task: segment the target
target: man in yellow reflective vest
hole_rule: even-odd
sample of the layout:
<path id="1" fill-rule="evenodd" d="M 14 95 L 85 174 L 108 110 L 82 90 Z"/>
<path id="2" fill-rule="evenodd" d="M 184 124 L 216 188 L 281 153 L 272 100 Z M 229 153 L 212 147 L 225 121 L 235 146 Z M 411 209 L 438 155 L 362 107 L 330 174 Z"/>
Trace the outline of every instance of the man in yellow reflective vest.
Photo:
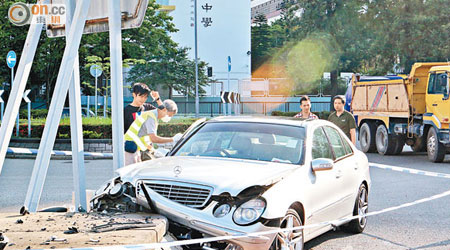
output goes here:
<path id="1" fill-rule="evenodd" d="M 177 106 L 175 102 L 169 99 L 163 102 L 157 109 L 138 113 L 136 114 L 136 118 L 125 134 L 125 166 L 142 161 L 142 151 L 147 155 L 151 154 L 154 150 L 152 143 L 169 143 L 178 141 L 181 137 L 180 133 L 172 137 L 161 137 L 157 135 L 158 119 L 164 122 L 169 122 L 171 118 L 177 113 Z"/>

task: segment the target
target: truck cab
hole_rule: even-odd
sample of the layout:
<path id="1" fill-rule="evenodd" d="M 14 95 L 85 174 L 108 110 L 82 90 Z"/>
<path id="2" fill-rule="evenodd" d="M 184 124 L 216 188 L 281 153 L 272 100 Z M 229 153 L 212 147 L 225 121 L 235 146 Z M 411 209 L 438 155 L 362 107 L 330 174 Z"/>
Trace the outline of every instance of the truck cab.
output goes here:
<path id="1" fill-rule="evenodd" d="M 435 125 L 440 128 L 444 128 L 448 129 L 450 120 L 450 104 L 449 93 L 450 89 L 449 82 L 450 66 L 439 66 L 435 67 L 432 67 L 429 72 L 427 88 L 426 99 L 426 113 L 423 115 L 433 115 L 438 119 L 435 119 Z"/>

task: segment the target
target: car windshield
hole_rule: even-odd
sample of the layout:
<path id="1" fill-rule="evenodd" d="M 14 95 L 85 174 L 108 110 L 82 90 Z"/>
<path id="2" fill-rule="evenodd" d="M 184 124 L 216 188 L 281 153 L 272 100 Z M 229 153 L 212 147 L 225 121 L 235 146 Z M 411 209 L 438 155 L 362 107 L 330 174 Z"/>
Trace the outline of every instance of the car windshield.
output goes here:
<path id="1" fill-rule="evenodd" d="M 299 164 L 303 162 L 305 128 L 293 126 L 276 124 L 262 123 L 228 122 L 212 122 L 204 125 L 179 148 L 174 155 L 181 156 L 203 156 L 233 158 L 245 159 L 286 163 Z"/>

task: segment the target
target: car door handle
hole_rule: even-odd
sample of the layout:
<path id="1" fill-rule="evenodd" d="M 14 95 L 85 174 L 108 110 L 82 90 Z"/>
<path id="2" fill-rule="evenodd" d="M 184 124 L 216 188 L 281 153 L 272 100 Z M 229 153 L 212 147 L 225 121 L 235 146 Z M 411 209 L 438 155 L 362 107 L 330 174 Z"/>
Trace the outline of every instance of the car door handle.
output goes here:
<path id="1" fill-rule="evenodd" d="M 437 106 L 439 104 L 432 104 L 432 106 Z"/>
<path id="2" fill-rule="evenodd" d="M 336 175 L 337 180 L 338 178 L 342 177 L 342 173 L 341 170 L 337 170 Z"/>

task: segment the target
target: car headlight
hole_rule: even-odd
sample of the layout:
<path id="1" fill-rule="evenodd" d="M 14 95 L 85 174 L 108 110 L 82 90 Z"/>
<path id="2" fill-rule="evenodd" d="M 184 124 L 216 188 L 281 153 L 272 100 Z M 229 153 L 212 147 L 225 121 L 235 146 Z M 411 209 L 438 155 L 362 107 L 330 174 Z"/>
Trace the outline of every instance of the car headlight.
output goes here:
<path id="1" fill-rule="evenodd" d="M 235 211 L 233 215 L 233 219 L 236 224 L 241 225 L 247 225 L 252 223 L 259 219 L 263 213 L 266 207 L 266 201 L 260 198 L 256 198 L 248 201 L 239 206 Z"/>
<path id="2" fill-rule="evenodd" d="M 114 198 L 117 197 L 118 197 L 123 194 L 124 189 L 122 184 L 120 183 L 116 183 L 109 191 L 109 195 Z"/>
<path id="3" fill-rule="evenodd" d="M 229 204 L 225 203 L 220 205 L 214 210 L 213 215 L 217 218 L 218 218 L 222 217 L 226 215 L 230 212 L 231 208 L 231 206 Z"/>

